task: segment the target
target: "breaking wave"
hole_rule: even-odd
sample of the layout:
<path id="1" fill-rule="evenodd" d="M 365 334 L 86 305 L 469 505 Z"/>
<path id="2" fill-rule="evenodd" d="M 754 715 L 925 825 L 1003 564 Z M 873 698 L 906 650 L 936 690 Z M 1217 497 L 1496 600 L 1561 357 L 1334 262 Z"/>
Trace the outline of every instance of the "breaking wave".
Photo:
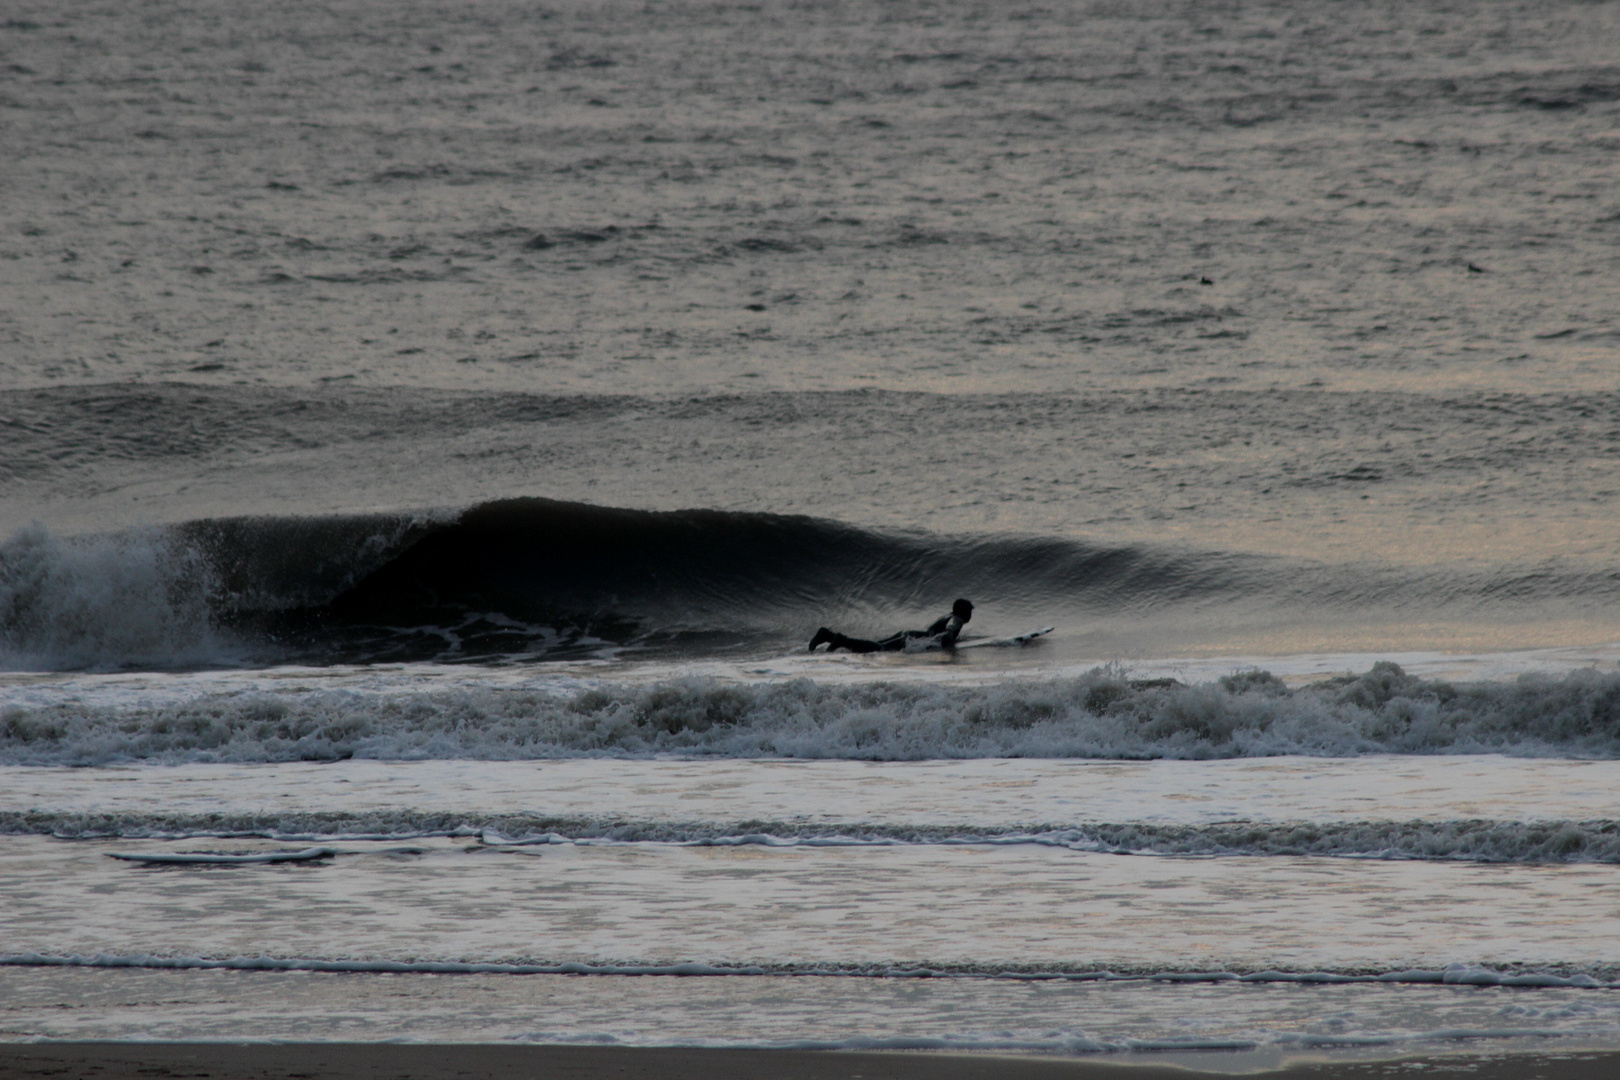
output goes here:
<path id="1" fill-rule="evenodd" d="M 1620 758 L 1620 674 L 1580 671 L 1561 677 L 1526 675 L 1513 682 L 1446 683 L 1413 676 L 1383 661 L 1364 673 L 1293 690 L 1268 673 L 1249 670 L 1195 686 L 1168 680 L 1135 681 L 1104 667 L 1075 678 L 965 686 L 921 682 L 826 685 L 809 679 L 747 685 L 694 677 L 652 685 L 609 684 L 575 693 L 495 688 L 376 693 L 348 690 L 206 695 L 170 703 L 113 707 L 69 701 L 0 708 L 0 764 L 89 765 L 126 761 L 283 762 L 357 758 L 510 760 L 579 757 L 707 756 L 915 760 L 988 757 L 1190 759 L 1309 755 L 1501 753 L 1522 756 Z"/>
<path id="2" fill-rule="evenodd" d="M 886 534 L 814 518 L 705 510 L 653 512 L 517 498 L 453 511 L 298 518 L 215 519 L 129 533 L 63 538 L 33 524 L 0 545 L 0 668 L 178 667 L 195 663 L 449 661 L 522 655 L 561 659 L 611 655 L 626 647 L 693 653 L 801 642 L 807 619 L 881 620 L 939 607 L 965 591 L 1015 607 L 1034 595 L 1119 607 L 1242 592 L 1260 558 L 1182 556 L 1040 538 L 943 539 L 919 534 Z"/>
<path id="3" fill-rule="evenodd" d="M 1620 601 L 1620 575 L 1603 572 L 1481 571 L 1333 566 L 1229 552 L 1098 545 L 1065 538 L 1005 536 L 949 538 L 920 533 L 886 533 L 810 517 L 702 510 L 655 512 L 513 498 L 461 510 L 318 517 L 212 519 L 110 535 L 59 537 L 33 524 L 0 545 L 0 669 L 153 668 L 216 664 L 572 659 L 618 655 L 624 649 L 680 656 L 799 647 L 819 622 L 886 629 L 934 616 L 960 594 L 1007 618 L 1125 623 L 1204 618 L 1218 630 L 1244 618 L 1275 621 L 1279 612 L 1431 618 L 1438 608 L 1469 618 L 1506 611 L 1607 610 Z"/>

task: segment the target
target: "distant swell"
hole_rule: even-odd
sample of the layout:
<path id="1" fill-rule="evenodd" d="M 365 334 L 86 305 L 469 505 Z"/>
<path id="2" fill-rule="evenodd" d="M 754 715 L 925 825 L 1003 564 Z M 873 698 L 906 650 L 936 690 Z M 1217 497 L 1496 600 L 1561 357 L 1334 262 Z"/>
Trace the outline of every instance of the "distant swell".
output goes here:
<path id="1" fill-rule="evenodd" d="M 694 677 L 650 686 L 616 684 L 569 694 L 494 688 L 375 693 L 321 690 L 199 696 L 175 703 L 110 707 L 73 701 L 0 707 L 0 764 L 85 765 L 129 761 L 283 762 L 357 758 L 510 760 L 582 757 L 696 756 L 886 760 L 1016 757 L 1046 758 L 1203 759 L 1303 754 L 1341 757 L 1371 754 L 1497 753 L 1620 759 L 1620 674 L 1579 671 L 1560 678 L 1525 676 L 1512 683 L 1449 683 L 1422 679 L 1384 661 L 1363 674 L 1292 690 L 1265 672 L 1243 672 L 1201 685 L 1132 681 L 1104 667 L 1077 678 L 958 686 L 924 682 L 823 685 L 807 679 L 744 685 Z"/>

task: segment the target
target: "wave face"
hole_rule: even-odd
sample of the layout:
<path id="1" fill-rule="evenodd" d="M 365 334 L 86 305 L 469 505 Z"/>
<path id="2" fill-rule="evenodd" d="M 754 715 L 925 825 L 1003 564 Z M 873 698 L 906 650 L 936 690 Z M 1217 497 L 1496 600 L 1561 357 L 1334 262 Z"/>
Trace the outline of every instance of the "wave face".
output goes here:
<path id="1" fill-rule="evenodd" d="M 843 618 L 871 624 L 946 607 L 960 593 L 995 599 L 1008 608 L 1033 607 L 1037 597 L 1056 597 L 1059 604 L 1148 606 L 1243 594 L 1265 560 L 1218 555 L 1175 555 L 1050 539 L 992 538 L 946 540 L 921 534 L 886 534 L 814 518 L 705 510 L 653 512 L 516 498 L 452 513 L 206 520 L 138 534 L 61 538 L 33 525 L 0 546 L 0 641 L 6 667 L 116 667 L 262 659 L 338 662 L 475 659 L 519 654 L 561 658 L 607 654 L 624 647 L 673 649 L 687 655 L 746 645 L 784 646 L 807 637 L 807 620 Z"/>
<path id="2" fill-rule="evenodd" d="M 198 696 L 169 704 L 98 708 L 73 701 L 0 710 L 0 764 L 91 765 L 126 761 L 285 762 L 360 758 L 513 760 L 596 756 L 641 757 L 663 755 L 914 760 L 993 757 L 1214 759 L 1298 754 L 1343 757 L 1376 754 L 1502 753 L 1523 756 L 1620 758 L 1620 675 L 1584 670 L 1559 678 L 1524 676 L 1515 682 L 1452 684 L 1413 677 L 1383 661 L 1366 673 L 1292 691 L 1268 673 L 1253 671 L 1194 686 L 1167 680 L 1133 681 L 1104 668 L 1078 678 L 965 687 L 919 682 L 824 685 L 808 680 L 743 685 L 693 677 L 649 686 L 615 684 L 568 694 L 496 688 L 369 695 L 346 690 Z"/>
<path id="3" fill-rule="evenodd" d="M 1139 627 L 1148 624 L 1226 634 L 1231 626 L 1373 618 L 1422 621 L 1443 610 L 1464 619 L 1612 608 L 1620 599 L 1620 576 L 1609 573 L 1337 566 L 1234 553 L 1100 545 L 1062 538 L 1007 536 L 949 538 L 923 533 L 874 531 L 816 518 L 710 510 L 657 512 L 514 498 L 454 511 L 315 517 L 211 519 L 109 535 L 58 537 L 35 524 L 0 544 L 0 666 L 14 669 L 151 667 L 274 662 L 472 661 L 511 657 L 562 659 L 614 655 L 625 648 L 677 656 L 797 648 L 820 621 L 875 634 L 929 620 L 962 594 L 1005 619 Z"/>

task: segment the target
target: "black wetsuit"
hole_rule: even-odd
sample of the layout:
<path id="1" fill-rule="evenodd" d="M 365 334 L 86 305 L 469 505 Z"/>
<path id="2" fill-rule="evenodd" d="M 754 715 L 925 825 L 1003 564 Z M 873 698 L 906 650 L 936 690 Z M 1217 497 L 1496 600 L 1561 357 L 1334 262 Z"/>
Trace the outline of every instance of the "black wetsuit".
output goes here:
<path id="1" fill-rule="evenodd" d="M 954 613 L 940 618 L 923 631 L 903 631 L 877 641 L 855 638 L 825 629 L 818 632 L 815 644 L 827 643 L 829 652 L 841 648 L 856 653 L 867 653 L 879 651 L 904 651 L 909 645 L 934 639 L 939 648 L 952 651 L 966 621 Z"/>

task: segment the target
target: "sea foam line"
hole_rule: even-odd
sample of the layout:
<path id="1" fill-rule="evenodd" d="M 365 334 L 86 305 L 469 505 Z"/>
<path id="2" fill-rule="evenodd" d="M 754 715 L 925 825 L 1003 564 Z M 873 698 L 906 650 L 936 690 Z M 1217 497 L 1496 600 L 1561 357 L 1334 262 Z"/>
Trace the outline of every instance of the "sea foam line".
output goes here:
<path id="1" fill-rule="evenodd" d="M 1292 972 L 1269 969 L 1252 972 L 1216 971 L 1062 971 L 962 965 L 905 968 L 877 965 L 792 965 L 770 964 L 720 965 L 697 962 L 654 964 L 635 963 L 406 961 L 382 959 L 334 959 L 263 956 L 214 957 L 100 953 L 88 954 L 0 953 L 0 966 L 323 972 L 342 973 L 667 976 L 792 976 L 841 978 L 962 979 L 1002 979 L 1022 981 L 1204 983 L 1379 984 L 1427 984 L 1489 987 L 1620 989 L 1620 980 L 1602 979 L 1584 971 L 1566 975 L 1543 971 L 1505 971 L 1457 962 L 1442 968 L 1406 969 L 1370 973 L 1324 970 Z"/>
<path id="2" fill-rule="evenodd" d="M 0 835 L 45 835 L 67 840 L 124 839 L 164 840 L 252 838 L 311 844 L 333 841 L 396 841 L 437 837 L 476 838 L 489 845 L 654 843 L 691 846 L 860 847 L 927 845 L 1034 845 L 1084 852 L 1145 855 L 1302 856 L 1531 864 L 1620 864 L 1620 820 L 1490 821 L 1223 822 L 1204 825 L 1166 825 L 1136 822 L 1067 824 L 1049 823 L 977 828 L 950 824 L 837 823 L 819 826 L 780 821 L 682 822 L 518 815 L 475 818 L 453 813 L 108 814 L 36 811 L 0 811 Z"/>

